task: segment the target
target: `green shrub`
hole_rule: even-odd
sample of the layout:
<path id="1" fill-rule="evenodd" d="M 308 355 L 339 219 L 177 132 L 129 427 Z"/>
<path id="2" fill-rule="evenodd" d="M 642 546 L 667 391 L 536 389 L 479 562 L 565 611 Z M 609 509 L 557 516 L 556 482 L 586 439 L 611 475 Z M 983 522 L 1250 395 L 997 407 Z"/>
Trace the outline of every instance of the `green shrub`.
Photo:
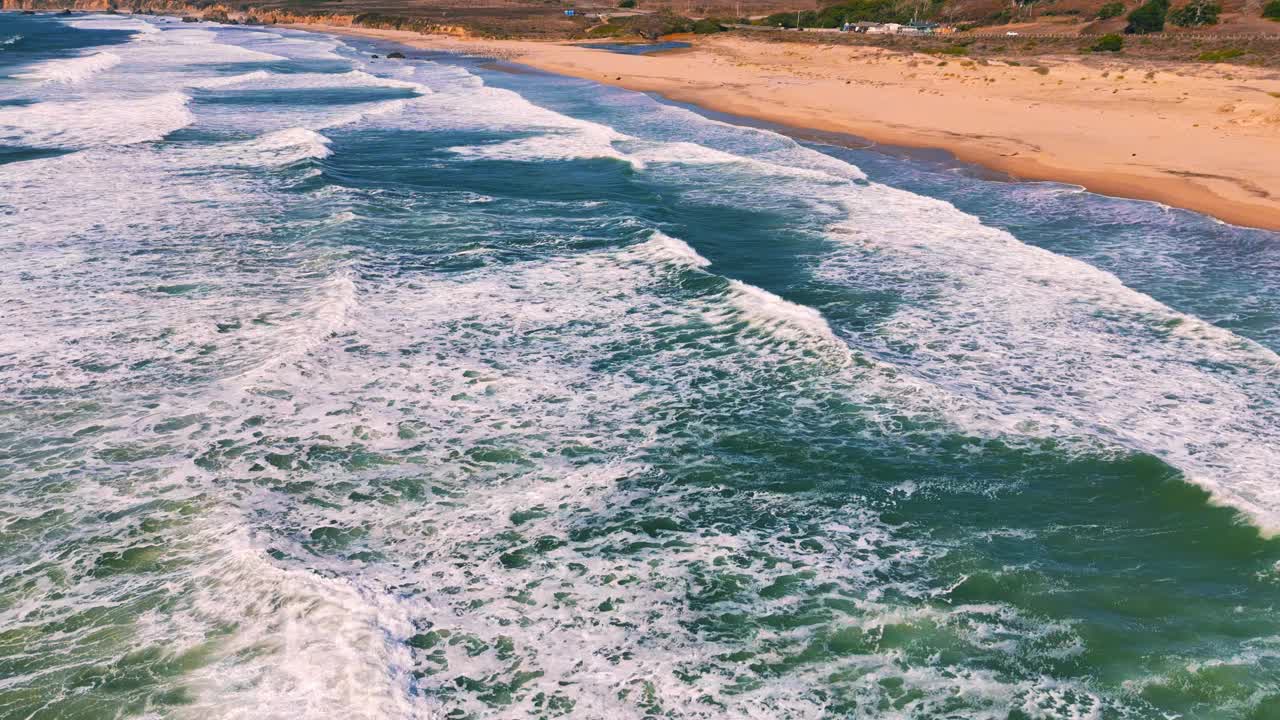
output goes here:
<path id="1" fill-rule="evenodd" d="M 1280 0 L 1272 0 L 1265 5 L 1262 13 L 1262 17 L 1280 21 Z"/>
<path id="2" fill-rule="evenodd" d="M 806 27 L 826 27 L 821 25 L 818 13 L 813 11 L 805 11 L 800 13 L 790 12 L 776 13 L 765 18 L 761 23 L 772 26 L 781 26 L 785 28 Z"/>
<path id="3" fill-rule="evenodd" d="M 774 13 L 773 14 L 759 20 L 757 24 L 773 27 L 794 28 L 796 25 L 797 14 L 793 12 Z"/>
<path id="4" fill-rule="evenodd" d="M 616 37 L 624 35 L 629 32 L 628 28 L 622 25 L 613 23 L 609 23 L 591 28 L 587 31 L 587 36 L 593 38 L 601 38 Z"/>
<path id="5" fill-rule="evenodd" d="M 1165 21 L 1169 8 L 1168 0 L 1150 0 L 1129 14 L 1129 23 L 1124 32 L 1130 34 L 1142 34 L 1163 32 Z"/>
<path id="6" fill-rule="evenodd" d="M 1205 52 L 1198 56 L 1198 60 L 1202 62 L 1218 63 L 1223 62 L 1245 55 L 1247 51 L 1237 48 L 1228 48 L 1218 50 Z"/>
<path id="7" fill-rule="evenodd" d="M 696 34 L 710 34 L 720 32 L 724 30 L 723 26 L 716 19 L 706 18 L 693 22 L 692 31 Z"/>
<path id="8" fill-rule="evenodd" d="M 827 7 L 819 11 L 804 11 L 799 14 L 799 27 L 836 28 L 841 26 L 846 22 L 870 21 L 875 22 L 909 22 L 912 17 L 912 11 L 905 5 L 894 0 L 847 0 L 845 2 Z M 793 11 L 776 13 L 759 20 L 757 24 L 774 27 L 793 28 L 797 26 L 797 14 Z"/>
<path id="9" fill-rule="evenodd" d="M 1094 52 L 1120 52 L 1123 48 L 1123 38 L 1120 34 L 1105 34 L 1093 45 L 1089 49 Z"/>
<path id="10" fill-rule="evenodd" d="M 908 4 L 895 2 L 895 0 L 847 0 L 846 2 L 823 9 L 818 15 L 819 27 L 839 27 L 845 22 L 869 21 L 874 22 L 909 22 L 913 16 Z"/>
<path id="11" fill-rule="evenodd" d="M 1110 2 L 1100 7 L 1097 17 L 1100 19 L 1108 19 L 1118 17 L 1123 14 L 1125 7 L 1122 2 Z"/>
<path id="12" fill-rule="evenodd" d="M 1168 17 L 1174 24 L 1183 27 L 1193 27 L 1217 24 L 1222 9 L 1220 4 L 1214 0 L 1194 0 L 1190 3 L 1171 12 Z"/>
<path id="13" fill-rule="evenodd" d="M 639 30 L 641 35 L 655 39 L 663 35 L 691 32 L 691 23 L 689 19 L 669 11 L 665 11 L 656 15 L 644 16 L 637 16 L 632 27 Z"/>
<path id="14" fill-rule="evenodd" d="M 628 9 L 636 7 L 636 0 L 620 0 L 617 6 L 620 8 Z"/>

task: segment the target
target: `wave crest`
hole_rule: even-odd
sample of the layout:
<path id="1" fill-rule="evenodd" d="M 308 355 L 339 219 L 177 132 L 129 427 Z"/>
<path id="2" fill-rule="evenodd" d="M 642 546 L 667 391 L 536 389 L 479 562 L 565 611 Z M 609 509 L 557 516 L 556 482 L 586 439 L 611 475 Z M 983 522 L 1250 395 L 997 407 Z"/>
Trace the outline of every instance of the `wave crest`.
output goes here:
<path id="1" fill-rule="evenodd" d="M 99 73 L 119 65 L 122 59 L 119 55 L 109 52 L 99 52 L 72 58 L 52 60 L 31 67 L 28 71 L 14 75 L 18 78 L 46 83 L 79 84 Z"/>
<path id="2" fill-rule="evenodd" d="M 97 99 L 62 102 L 43 102 L 28 106 L 0 109 L 0 141 L 22 146 L 77 149 L 105 145 L 124 145 L 155 141 L 194 122 L 194 117 L 188 108 L 190 97 L 178 92 L 169 92 L 158 95 L 136 99 L 118 100 Z"/>

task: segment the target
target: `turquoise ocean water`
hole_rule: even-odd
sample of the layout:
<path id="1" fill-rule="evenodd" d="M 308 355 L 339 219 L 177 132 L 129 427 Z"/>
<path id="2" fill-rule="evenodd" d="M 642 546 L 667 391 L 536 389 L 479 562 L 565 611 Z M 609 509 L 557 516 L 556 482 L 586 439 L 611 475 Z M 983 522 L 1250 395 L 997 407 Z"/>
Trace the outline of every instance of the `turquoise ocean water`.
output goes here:
<path id="1" fill-rule="evenodd" d="M 807 142 L 619 89 L 417 51 L 401 62 L 369 57 L 386 49 L 302 32 L 93 15 L 0 15 L 0 718 L 665 718 L 1280 719 L 1280 357 L 1280 236 L 1146 203 L 1105 198 L 1057 184 L 996 182 L 939 159 Z"/>

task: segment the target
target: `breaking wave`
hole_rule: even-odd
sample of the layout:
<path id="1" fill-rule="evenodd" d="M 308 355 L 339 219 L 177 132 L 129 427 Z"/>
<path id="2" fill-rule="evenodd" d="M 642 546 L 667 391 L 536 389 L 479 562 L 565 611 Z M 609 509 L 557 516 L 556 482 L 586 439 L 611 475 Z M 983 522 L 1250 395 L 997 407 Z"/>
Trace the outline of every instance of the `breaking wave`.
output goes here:
<path id="1" fill-rule="evenodd" d="M 22 107 L 0 108 L 0 139 L 11 144 L 38 147 L 79 149 L 99 145 L 123 145 L 155 141 L 194 122 L 194 117 L 188 108 L 190 97 L 177 91 L 142 98 L 119 100 L 99 99 L 70 101 L 48 101 Z"/>
<path id="2" fill-rule="evenodd" d="M 589 105 L 591 121 L 556 109 L 573 89 L 540 104 L 491 86 L 465 67 L 427 62 L 316 73 L 342 46 L 293 33 L 159 27 L 124 47 L 106 85 L 136 75 L 146 88 L 293 89 L 297 93 L 137 93 L 87 82 L 29 106 L 0 108 L 2 141 L 82 151 L 0 167 L 3 256 L 0 375 L 14 406 L 0 418 L 5 577 L 30 577 L 0 589 L 0 625 L 14 630 L 23 670 L 7 681 L 25 713 L 61 711 L 93 689 L 95 707 L 204 718 L 527 716 L 650 718 L 1158 717 L 1154 701 L 1121 683 L 1156 681 L 1167 647 L 1102 665 L 1097 637 L 1197 622 L 1186 596 L 1134 610 L 1134 575 L 1151 562 L 1159 584 L 1207 550 L 1110 556 L 1148 535 L 1163 543 L 1175 532 L 1162 524 L 1106 526 L 1087 481 L 1134 481 L 1147 466 L 1115 459 L 1153 454 L 1266 526 L 1280 501 L 1265 481 L 1278 459 L 1277 360 L 1269 351 L 1134 291 L 1094 267 L 1031 247 L 944 203 L 869 182 L 862 170 L 767 131 L 741 130 L 634 96 Z M 1211 621 L 1271 628 L 1273 570 L 1245 565 L 1267 554 L 1253 545 L 1204 583 L 1228 589 L 1200 598 Z M 409 88 L 414 97 L 329 106 L 331 88 Z M 1254 661 L 1217 689 L 1249 703 L 1266 661 Z M 1207 666 L 1238 648 L 1179 639 L 1179 651 Z M 309 63 L 297 73 L 238 65 L 265 56 Z M 1065 486 L 1018 494 L 1042 473 Z M 1115 605 L 1104 603 L 1098 577 L 1122 587 Z M 141 147 L 188 126 L 173 142 Z"/>
<path id="3" fill-rule="evenodd" d="M 94 75 L 119 65 L 121 61 L 120 55 L 109 52 L 98 52 L 74 58 L 48 61 L 32 67 L 25 72 L 15 75 L 18 78 L 52 83 L 75 84 L 85 82 Z"/>

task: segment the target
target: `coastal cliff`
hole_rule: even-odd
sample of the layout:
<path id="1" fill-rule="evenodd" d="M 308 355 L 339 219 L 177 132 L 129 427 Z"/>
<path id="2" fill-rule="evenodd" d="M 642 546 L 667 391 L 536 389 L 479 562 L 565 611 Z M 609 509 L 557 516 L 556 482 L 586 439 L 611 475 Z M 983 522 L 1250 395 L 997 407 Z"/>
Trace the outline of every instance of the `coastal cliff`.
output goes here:
<path id="1" fill-rule="evenodd" d="M 148 0 L 132 2 L 120 2 L 116 0 L 0 0 L 0 10 L 26 10 L 47 11 L 66 10 L 92 12 L 116 12 L 128 14 L 152 14 L 181 16 L 226 22 L 274 24 L 322 24 L 335 27 L 361 27 L 374 29 L 403 30 L 427 34 L 469 37 L 466 28 L 456 25 L 434 23 L 427 20 L 366 14 L 336 13 L 301 13 L 288 10 L 239 5 L 237 10 L 222 4 L 194 4 L 171 0 Z"/>
<path id="2" fill-rule="evenodd" d="M 67 9 L 77 11 L 108 12 L 108 11 L 198 15 L 215 12 L 229 13 L 230 9 L 221 5 L 211 5 L 197 6 L 183 2 L 167 2 L 163 0 L 157 0 L 146 2 L 122 3 L 115 0 L 0 0 L 0 10 L 41 10 L 46 11 Z"/>

